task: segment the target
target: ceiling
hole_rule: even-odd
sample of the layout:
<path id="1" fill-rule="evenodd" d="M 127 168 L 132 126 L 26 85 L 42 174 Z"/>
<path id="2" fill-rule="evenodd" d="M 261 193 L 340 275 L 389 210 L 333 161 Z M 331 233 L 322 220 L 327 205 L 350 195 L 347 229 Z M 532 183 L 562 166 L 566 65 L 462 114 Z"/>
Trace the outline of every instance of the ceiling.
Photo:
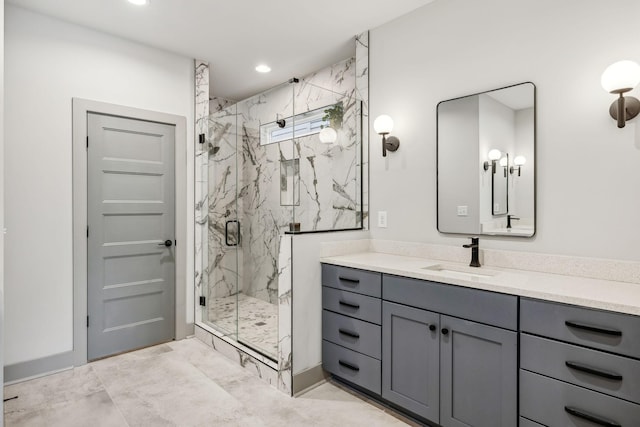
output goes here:
<path id="1" fill-rule="evenodd" d="M 211 94 L 233 100 L 240 100 L 294 77 L 305 75 L 353 55 L 355 46 L 353 38 L 356 34 L 381 25 L 428 3 L 433 0 L 325 0 L 314 2 L 295 0 L 149 0 L 149 4 L 143 7 L 135 6 L 124 0 L 6 0 L 12 4 L 134 41 L 190 57 L 209 61 L 211 68 Z M 270 74 L 258 74 L 254 68 L 260 63 L 266 63 L 273 69 Z"/>

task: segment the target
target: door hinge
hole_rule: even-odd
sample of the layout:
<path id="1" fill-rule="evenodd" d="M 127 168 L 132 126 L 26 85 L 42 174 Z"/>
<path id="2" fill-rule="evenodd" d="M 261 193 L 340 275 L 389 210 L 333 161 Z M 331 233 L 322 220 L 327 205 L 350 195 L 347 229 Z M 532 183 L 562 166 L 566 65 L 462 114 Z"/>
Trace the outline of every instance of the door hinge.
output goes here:
<path id="1" fill-rule="evenodd" d="M 174 246 L 177 246 L 177 240 L 174 240 Z"/>
<path id="2" fill-rule="evenodd" d="M 201 306 L 205 306 L 206 304 L 206 297 L 204 296 L 200 296 L 199 299 L 199 305 Z"/>
<path id="3" fill-rule="evenodd" d="M 86 321 L 86 325 L 88 329 L 89 326 L 89 316 L 87 316 Z"/>
<path id="4" fill-rule="evenodd" d="M 86 233 L 88 239 L 89 236 L 89 226 L 87 226 L 87 230 Z"/>
<path id="5" fill-rule="evenodd" d="M 89 136 L 87 136 L 86 139 L 86 147 L 88 150 L 89 144 Z"/>

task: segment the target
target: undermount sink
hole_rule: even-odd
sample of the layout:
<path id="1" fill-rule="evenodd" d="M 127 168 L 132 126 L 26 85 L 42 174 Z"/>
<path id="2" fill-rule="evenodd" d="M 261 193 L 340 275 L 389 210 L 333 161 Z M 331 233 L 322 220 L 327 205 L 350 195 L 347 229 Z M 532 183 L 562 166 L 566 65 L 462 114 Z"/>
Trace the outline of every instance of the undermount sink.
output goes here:
<path id="1" fill-rule="evenodd" d="M 486 278 L 495 276 L 501 273 L 500 272 L 476 267 L 470 267 L 458 265 L 446 264 L 436 264 L 430 266 L 424 267 L 421 269 L 437 272 L 459 276 L 463 276 L 471 278 Z"/>

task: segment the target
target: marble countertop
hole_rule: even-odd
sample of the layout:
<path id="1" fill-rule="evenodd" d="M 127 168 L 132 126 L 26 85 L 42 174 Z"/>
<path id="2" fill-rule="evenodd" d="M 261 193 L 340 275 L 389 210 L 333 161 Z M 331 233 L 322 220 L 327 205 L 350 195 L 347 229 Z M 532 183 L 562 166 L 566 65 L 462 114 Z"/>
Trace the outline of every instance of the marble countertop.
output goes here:
<path id="1" fill-rule="evenodd" d="M 466 264 L 459 264 L 452 262 L 374 252 L 365 252 L 321 258 L 321 262 L 335 265 L 362 269 L 413 278 L 526 297 L 577 305 L 635 315 L 640 315 L 640 288 L 639 284 L 528 271 L 495 267 L 483 267 L 471 270 L 480 274 L 493 274 L 485 276 L 473 276 L 451 272 L 429 270 L 425 268 L 441 265 L 446 267 L 466 269 Z"/>

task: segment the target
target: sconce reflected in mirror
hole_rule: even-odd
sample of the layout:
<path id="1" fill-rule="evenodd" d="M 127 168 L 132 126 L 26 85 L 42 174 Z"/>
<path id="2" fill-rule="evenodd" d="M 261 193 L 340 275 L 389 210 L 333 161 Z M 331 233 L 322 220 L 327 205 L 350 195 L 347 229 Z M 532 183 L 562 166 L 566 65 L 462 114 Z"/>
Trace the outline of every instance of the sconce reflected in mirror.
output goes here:
<path id="1" fill-rule="evenodd" d="M 624 60 L 615 63 L 606 68 L 601 77 L 601 83 L 604 89 L 610 93 L 619 95 L 618 99 L 611 104 L 609 111 L 610 115 L 616 120 L 618 128 L 625 128 L 625 122 L 637 116 L 640 111 L 640 102 L 637 98 L 631 97 L 624 97 L 623 94 L 632 90 L 640 83 L 640 65 L 632 61 Z"/>
<path id="2" fill-rule="evenodd" d="M 502 155 L 501 151 L 497 149 L 493 149 L 491 150 L 490 150 L 487 157 L 488 157 L 489 161 L 485 161 L 483 165 L 484 171 L 488 171 L 490 165 L 492 169 L 492 173 L 496 174 L 496 161 L 500 159 Z"/>
<path id="3" fill-rule="evenodd" d="M 514 159 L 514 165 L 516 166 L 511 166 L 509 170 L 509 171 L 512 176 L 517 169 L 517 175 L 521 177 L 521 166 L 525 164 L 527 159 L 523 156 L 516 156 Z"/>
<path id="4" fill-rule="evenodd" d="M 386 137 L 393 129 L 394 122 L 390 116 L 386 115 L 380 115 L 375 119 L 374 124 L 374 128 L 375 132 L 382 136 L 382 154 L 385 158 L 387 151 L 395 152 L 399 148 L 400 142 L 398 138 L 393 136 Z"/>
<path id="5" fill-rule="evenodd" d="M 499 164 L 503 169 L 503 173 L 504 177 L 507 177 L 508 163 L 508 154 L 507 154 L 499 160 Z"/>

